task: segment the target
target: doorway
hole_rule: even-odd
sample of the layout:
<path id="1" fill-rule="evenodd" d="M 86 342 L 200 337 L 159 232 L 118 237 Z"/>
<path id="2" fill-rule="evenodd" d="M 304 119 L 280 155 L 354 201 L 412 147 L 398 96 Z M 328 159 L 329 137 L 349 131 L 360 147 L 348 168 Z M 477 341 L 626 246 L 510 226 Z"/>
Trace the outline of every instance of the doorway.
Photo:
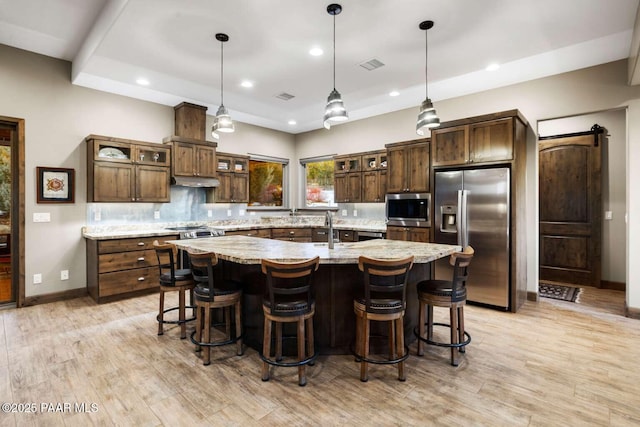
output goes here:
<path id="1" fill-rule="evenodd" d="M 591 285 L 598 287 L 622 291 L 626 291 L 626 241 L 627 237 L 625 217 L 626 213 L 626 132 L 627 126 L 626 109 L 622 108 L 568 117 L 550 119 L 538 122 L 538 133 L 540 137 L 588 131 L 596 123 L 604 128 L 606 132 L 602 135 L 601 158 L 601 209 L 596 215 L 600 217 L 599 222 L 601 230 L 601 243 L 600 248 L 601 260 L 599 266 L 587 265 L 588 269 L 600 269 L 601 280 Z M 543 242 L 539 239 L 540 251 L 539 267 L 544 264 L 543 253 Z M 541 206 L 544 200 L 541 187 L 539 198 Z M 543 280 L 542 271 L 539 278 Z M 542 223 L 540 230 L 542 235 Z M 568 277 L 573 280 L 572 276 Z"/>

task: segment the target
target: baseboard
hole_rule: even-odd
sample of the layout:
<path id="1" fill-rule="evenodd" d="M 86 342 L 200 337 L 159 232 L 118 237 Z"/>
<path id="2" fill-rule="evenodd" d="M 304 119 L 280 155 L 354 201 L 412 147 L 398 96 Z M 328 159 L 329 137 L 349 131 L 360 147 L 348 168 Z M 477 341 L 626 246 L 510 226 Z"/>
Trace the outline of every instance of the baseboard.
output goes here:
<path id="1" fill-rule="evenodd" d="M 88 295 L 87 288 L 79 288 L 70 290 L 46 294 L 31 296 L 24 299 L 23 303 L 23 307 L 54 302 L 83 297 Z"/>
<path id="2" fill-rule="evenodd" d="M 601 288 L 606 289 L 621 291 L 626 291 L 626 285 L 624 282 L 620 282 L 606 281 L 602 280 L 604 281 L 601 281 Z"/>
<path id="3" fill-rule="evenodd" d="M 625 316 L 629 318 L 640 320 L 640 309 L 636 308 L 631 308 L 627 306 L 626 301 L 625 304 Z"/>
<path id="4" fill-rule="evenodd" d="M 538 292 L 527 291 L 527 299 L 528 301 L 537 302 L 539 301 L 539 296 Z"/>

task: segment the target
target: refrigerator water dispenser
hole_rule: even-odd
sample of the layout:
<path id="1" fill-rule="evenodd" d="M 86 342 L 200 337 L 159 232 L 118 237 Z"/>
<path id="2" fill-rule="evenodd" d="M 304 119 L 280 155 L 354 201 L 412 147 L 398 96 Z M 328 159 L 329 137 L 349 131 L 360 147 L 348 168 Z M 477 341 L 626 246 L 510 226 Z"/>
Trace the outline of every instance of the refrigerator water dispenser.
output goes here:
<path id="1" fill-rule="evenodd" d="M 457 233 L 457 206 L 449 205 L 442 205 L 441 208 L 441 222 L 440 231 L 444 233 Z"/>

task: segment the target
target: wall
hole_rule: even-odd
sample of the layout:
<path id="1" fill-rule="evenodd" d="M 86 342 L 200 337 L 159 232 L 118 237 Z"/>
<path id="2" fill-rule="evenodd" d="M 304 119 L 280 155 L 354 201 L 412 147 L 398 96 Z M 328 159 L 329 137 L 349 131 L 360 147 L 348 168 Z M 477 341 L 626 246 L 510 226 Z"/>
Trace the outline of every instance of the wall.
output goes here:
<path id="1" fill-rule="evenodd" d="M 0 45 L 0 115 L 25 119 L 26 126 L 25 169 L 26 190 L 25 221 L 25 293 L 26 297 L 86 287 L 85 243 L 80 230 L 87 222 L 86 183 L 86 148 L 83 139 L 91 133 L 159 143 L 174 132 L 174 108 L 75 86 L 70 83 L 71 63 Z M 238 123 L 236 134 L 221 141 L 220 148 L 231 152 L 265 152 L 264 147 L 275 147 L 276 156 L 294 158 L 293 135 Z M 35 166 L 67 167 L 76 170 L 75 204 L 37 204 L 35 193 Z M 48 212 L 52 215 L 50 223 L 32 223 L 32 217 L 34 212 Z M 154 204 L 134 205 L 131 215 L 137 215 L 136 209 L 153 213 Z M 42 273 L 43 284 L 32 285 L 32 276 L 37 273 Z M 60 281 L 60 272 L 63 268 L 70 271 L 69 281 Z M 121 217 L 128 213 L 117 212 Z"/>
<path id="2" fill-rule="evenodd" d="M 602 150 L 602 211 L 612 211 L 612 220 L 605 220 L 603 213 L 602 232 L 602 280 L 624 283 L 626 279 L 626 225 L 625 220 L 626 202 L 626 112 L 622 109 L 542 121 L 537 124 L 539 136 L 547 136 L 588 131 L 595 123 L 606 129 Z"/>
<path id="3" fill-rule="evenodd" d="M 640 309 L 640 265 L 629 263 L 628 259 L 640 259 L 640 193 L 633 195 L 629 183 L 640 179 L 640 86 L 627 86 L 627 64 L 624 60 L 461 97 L 434 102 L 441 121 L 445 121 L 518 108 L 533 125 L 545 119 L 570 116 L 612 109 L 628 107 L 627 126 L 627 203 L 628 225 L 627 256 L 627 304 L 629 308 Z M 388 142 L 415 139 L 415 123 L 418 108 L 411 108 L 385 115 L 351 122 L 332 127 L 331 131 L 319 130 L 298 135 L 296 140 L 298 155 L 303 157 L 323 154 L 378 149 Z M 537 145 L 534 131 L 529 133 L 527 149 L 527 209 L 528 237 L 527 254 L 528 258 L 527 285 L 529 291 L 536 291 L 538 278 L 537 205 Z"/>

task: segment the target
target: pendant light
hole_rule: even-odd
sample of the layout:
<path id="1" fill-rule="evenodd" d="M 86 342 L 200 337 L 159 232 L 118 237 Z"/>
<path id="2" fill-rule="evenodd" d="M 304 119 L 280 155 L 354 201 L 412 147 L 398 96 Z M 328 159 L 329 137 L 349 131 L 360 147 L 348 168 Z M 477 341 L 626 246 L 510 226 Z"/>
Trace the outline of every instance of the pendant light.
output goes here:
<path id="1" fill-rule="evenodd" d="M 340 13 L 341 13 L 342 9 L 341 5 L 337 4 L 330 4 L 327 8 L 328 13 L 333 16 L 333 88 L 328 97 L 324 115 L 324 127 L 329 130 L 332 122 L 339 122 L 348 120 L 348 115 L 345 108 L 340 94 L 335 87 L 335 16 Z"/>
<path id="2" fill-rule="evenodd" d="M 212 129 L 212 136 L 217 139 L 219 137 L 218 132 L 227 133 L 234 132 L 234 124 L 223 102 L 223 83 L 224 61 L 223 47 L 225 42 L 229 41 L 229 35 L 222 33 L 216 33 L 215 38 L 221 42 L 221 101 L 219 109 L 217 111 Z"/>
<path id="3" fill-rule="evenodd" d="M 425 99 L 422 103 L 418 116 L 416 128 L 416 133 L 421 136 L 425 135 L 425 130 L 440 127 L 440 120 L 437 115 L 432 102 L 428 95 L 428 78 L 427 80 L 428 58 L 428 42 L 427 31 L 433 27 L 434 23 L 433 21 L 428 20 L 420 23 L 419 28 L 425 31 L 425 82 L 426 94 Z"/>

